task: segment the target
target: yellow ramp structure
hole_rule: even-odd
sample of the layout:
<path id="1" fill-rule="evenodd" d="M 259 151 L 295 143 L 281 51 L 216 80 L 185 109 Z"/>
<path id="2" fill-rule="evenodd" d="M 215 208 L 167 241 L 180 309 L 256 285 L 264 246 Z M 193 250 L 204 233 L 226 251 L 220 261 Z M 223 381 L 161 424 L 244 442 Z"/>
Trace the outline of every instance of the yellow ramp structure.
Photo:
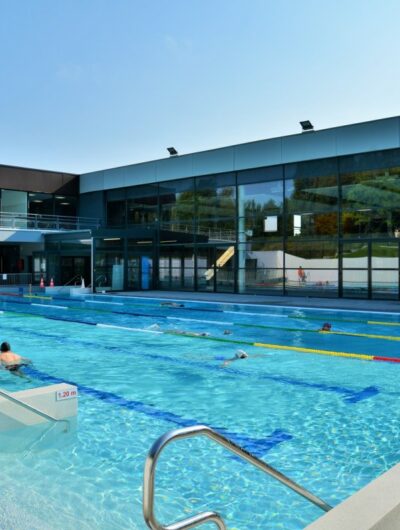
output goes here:
<path id="1" fill-rule="evenodd" d="M 235 246 L 231 246 L 227 248 L 227 249 L 218 259 L 215 264 L 217 268 L 223 267 L 235 253 Z M 212 267 L 205 272 L 205 277 L 207 281 L 211 280 L 213 278 L 214 274 L 214 267 Z"/>

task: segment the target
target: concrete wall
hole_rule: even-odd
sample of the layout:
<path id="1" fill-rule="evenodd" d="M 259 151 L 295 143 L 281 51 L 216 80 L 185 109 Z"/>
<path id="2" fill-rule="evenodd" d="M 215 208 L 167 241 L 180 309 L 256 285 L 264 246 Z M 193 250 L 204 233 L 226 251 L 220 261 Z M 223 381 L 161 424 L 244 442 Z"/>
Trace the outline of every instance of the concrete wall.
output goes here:
<path id="1" fill-rule="evenodd" d="M 305 530 L 400 530 L 400 464 L 398 464 L 350 497 L 329 512 L 307 527 Z"/>
<path id="2" fill-rule="evenodd" d="M 59 384 L 11 393 L 10 395 L 44 412 L 57 419 L 74 418 L 77 414 L 77 390 L 75 386 L 64 384 Z M 49 421 L 0 395 L 0 433 L 24 427 L 48 422 Z M 75 392 L 75 397 L 71 399 L 58 400 L 57 396 L 59 392 Z"/>
<path id="3" fill-rule="evenodd" d="M 80 194 L 102 190 L 203 175 L 295 162 L 396 148 L 400 148 L 400 117 L 384 119 L 329 129 L 264 140 L 196 153 L 83 174 L 80 178 Z"/>

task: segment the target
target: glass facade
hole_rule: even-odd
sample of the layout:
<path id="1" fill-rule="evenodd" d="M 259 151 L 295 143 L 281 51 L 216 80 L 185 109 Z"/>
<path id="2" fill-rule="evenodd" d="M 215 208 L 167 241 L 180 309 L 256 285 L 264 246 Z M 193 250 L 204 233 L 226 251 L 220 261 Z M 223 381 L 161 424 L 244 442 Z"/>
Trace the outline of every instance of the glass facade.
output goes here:
<path id="1" fill-rule="evenodd" d="M 77 216 L 77 197 L 57 195 L 45 193 L 30 192 L 5 189 L 0 189 L 0 208 L 2 213 L 12 213 L 25 215 L 27 214 L 46 215 Z M 19 219 L 17 228 L 32 228 L 35 226 L 30 226 L 26 219 Z"/>
<path id="2" fill-rule="evenodd" d="M 106 191 L 107 227 L 117 228 L 120 241 L 112 252 L 105 249 L 106 239 L 99 239 L 95 249 L 96 274 L 100 272 L 109 279 L 114 265 L 121 266 L 123 289 L 156 289 L 312 296 L 399 299 L 400 183 L 400 149 L 384 151 L 175 180 Z"/>

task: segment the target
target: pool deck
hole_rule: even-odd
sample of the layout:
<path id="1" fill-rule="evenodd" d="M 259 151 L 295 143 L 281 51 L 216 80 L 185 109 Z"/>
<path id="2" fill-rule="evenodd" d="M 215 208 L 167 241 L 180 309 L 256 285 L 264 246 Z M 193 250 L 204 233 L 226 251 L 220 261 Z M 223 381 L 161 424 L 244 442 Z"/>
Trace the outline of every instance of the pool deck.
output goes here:
<path id="1" fill-rule="evenodd" d="M 151 298 L 179 301 L 198 301 L 220 303 L 265 305 L 270 306 L 287 307 L 319 308 L 324 309 L 362 311 L 375 312 L 387 312 L 400 313 L 400 301 L 396 300 L 382 300 L 323 298 L 288 296 L 278 296 L 248 295 L 224 293 L 191 292 L 171 291 L 131 291 L 127 292 L 111 293 L 109 295 L 116 294 L 119 296 Z"/>

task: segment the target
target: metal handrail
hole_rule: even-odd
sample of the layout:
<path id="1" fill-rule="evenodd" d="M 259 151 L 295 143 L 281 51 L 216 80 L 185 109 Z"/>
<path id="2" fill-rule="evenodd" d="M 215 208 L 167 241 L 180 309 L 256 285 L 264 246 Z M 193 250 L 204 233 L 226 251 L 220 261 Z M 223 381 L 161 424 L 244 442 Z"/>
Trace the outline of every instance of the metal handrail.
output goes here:
<path id="1" fill-rule="evenodd" d="M 82 278 L 82 275 L 78 274 L 73 277 L 67 282 L 65 284 L 61 286 L 61 288 L 67 286 L 72 282 L 78 278 Z"/>
<path id="2" fill-rule="evenodd" d="M 65 423 L 65 427 L 64 432 L 68 432 L 70 423 L 67 419 L 59 419 L 54 417 L 39 409 L 28 404 L 27 403 L 16 398 L 3 390 L 0 390 L 0 396 L 4 397 L 14 403 L 15 403 L 29 411 L 36 414 L 45 419 L 54 423 L 60 422 Z"/>
<path id="3" fill-rule="evenodd" d="M 97 218 L 75 216 L 71 216 L 47 214 L 38 214 L 15 212 L 0 211 L 0 225 L 3 226 L 13 228 L 18 228 L 15 224 L 16 221 L 25 221 L 33 224 L 33 229 L 47 228 L 39 225 L 45 223 L 52 226 L 47 226 L 48 229 L 62 229 L 64 225 L 74 230 L 93 227 L 98 228 L 101 226 L 101 219 Z M 32 226 L 23 226 L 20 228 L 31 229 Z"/>
<path id="4" fill-rule="evenodd" d="M 204 512 L 170 525 L 164 526 L 159 523 L 155 516 L 154 504 L 155 472 L 158 459 L 163 449 L 174 440 L 204 435 L 216 442 L 274 478 L 326 512 L 333 508 L 328 504 L 271 466 L 267 464 L 233 442 L 210 427 L 203 425 L 199 425 L 170 431 L 158 438 L 149 451 L 145 464 L 143 494 L 143 513 L 146 524 L 152 530 L 183 530 L 196 527 L 207 522 L 213 522 L 219 530 L 226 530 L 226 526 L 221 516 L 216 512 Z"/>
<path id="5" fill-rule="evenodd" d="M 82 275 L 78 274 L 73 277 L 67 282 L 59 287 L 56 292 L 57 292 L 61 291 L 64 287 L 69 286 L 69 284 L 78 278 L 82 278 Z"/>

